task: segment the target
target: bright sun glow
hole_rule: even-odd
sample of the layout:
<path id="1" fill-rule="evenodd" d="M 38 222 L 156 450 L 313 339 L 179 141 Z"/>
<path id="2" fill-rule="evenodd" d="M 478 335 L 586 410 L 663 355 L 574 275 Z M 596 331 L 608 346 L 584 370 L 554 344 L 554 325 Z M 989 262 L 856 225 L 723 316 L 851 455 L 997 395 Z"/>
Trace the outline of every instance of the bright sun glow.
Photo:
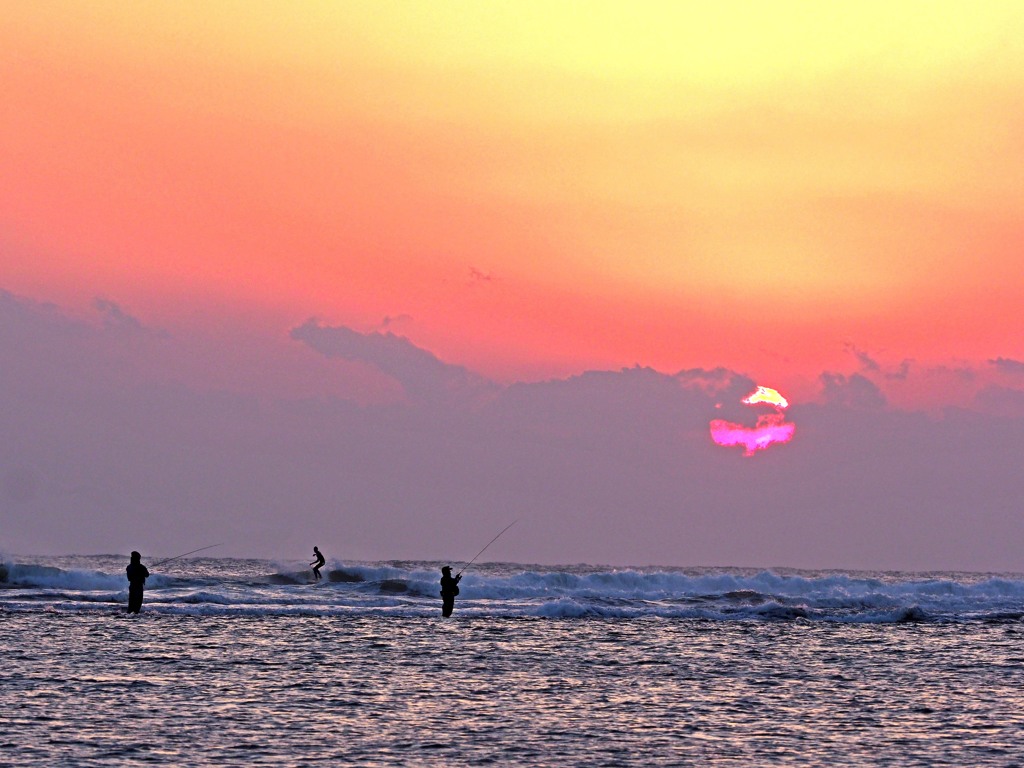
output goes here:
<path id="1" fill-rule="evenodd" d="M 776 412 L 759 415 L 754 428 L 720 419 L 710 421 L 710 431 L 713 441 L 718 445 L 729 447 L 734 446 L 743 446 L 745 456 L 752 456 L 758 451 L 766 449 L 773 444 L 790 442 L 795 432 L 795 424 L 786 421 L 783 411 L 790 403 L 774 389 L 758 386 L 756 390 L 740 402 L 753 406 L 763 404 L 773 407 Z"/>
<path id="2" fill-rule="evenodd" d="M 777 407 L 783 409 L 787 408 L 789 404 L 785 397 L 775 390 L 764 386 L 758 386 L 756 390 L 750 395 L 742 400 L 743 404 L 754 405 L 760 403 L 766 403 Z"/>

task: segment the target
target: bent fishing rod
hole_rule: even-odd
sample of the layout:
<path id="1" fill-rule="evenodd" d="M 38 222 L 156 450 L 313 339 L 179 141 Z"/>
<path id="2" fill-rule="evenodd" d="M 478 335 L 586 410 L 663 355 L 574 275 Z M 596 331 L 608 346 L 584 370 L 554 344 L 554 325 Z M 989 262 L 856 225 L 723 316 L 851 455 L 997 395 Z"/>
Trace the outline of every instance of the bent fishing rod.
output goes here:
<path id="1" fill-rule="evenodd" d="M 515 520 L 505 527 L 480 550 L 458 573 L 456 577 L 461 576 L 462 573 L 472 565 L 481 554 L 503 534 L 519 520 Z"/>
<path id="2" fill-rule="evenodd" d="M 218 544 L 210 545 L 203 547 L 169 558 L 167 558 L 159 561 L 149 566 L 154 568 L 166 563 L 185 557 L 192 554 L 216 547 L 223 546 L 223 542 Z"/>

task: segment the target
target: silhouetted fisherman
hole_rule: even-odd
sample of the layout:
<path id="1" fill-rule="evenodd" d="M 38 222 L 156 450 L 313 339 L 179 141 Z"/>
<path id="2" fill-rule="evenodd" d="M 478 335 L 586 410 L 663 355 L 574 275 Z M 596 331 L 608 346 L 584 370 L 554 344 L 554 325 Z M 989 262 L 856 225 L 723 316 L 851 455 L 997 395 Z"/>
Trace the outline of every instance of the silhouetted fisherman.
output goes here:
<path id="1" fill-rule="evenodd" d="M 138 614 L 142 605 L 144 593 L 145 582 L 149 575 L 149 571 L 141 562 L 140 552 L 132 551 L 130 564 L 126 567 L 127 576 L 129 583 L 129 591 L 128 612 Z"/>
<path id="2" fill-rule="evenodd" d="M 320 569 L 325 563 L 325 559 L 316 545 L 313 549 L 315 557 L 315 560 L 309 564 L 313 567 L 313 571 L 316 581 L 321 579 Z"/>
<path id="3" fill-rule="evenodd" d="M 448 617 L 453 613 L 455 597 L 459 594 L 459 589 L 458 584 L 462 577 L 461 573 L 452 578 L 450 565 L 442 568 L 442 576 L 440 580 L 441 589 L 440 591 L 443 601 L 442 613 L 443 617 Z"/>

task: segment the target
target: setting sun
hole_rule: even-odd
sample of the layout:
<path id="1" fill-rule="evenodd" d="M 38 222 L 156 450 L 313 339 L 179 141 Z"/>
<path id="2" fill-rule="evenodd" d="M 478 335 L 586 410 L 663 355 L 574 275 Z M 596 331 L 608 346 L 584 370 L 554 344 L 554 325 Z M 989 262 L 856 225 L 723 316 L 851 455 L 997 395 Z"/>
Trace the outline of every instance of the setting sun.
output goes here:
<path id="1" fill-rule="evenodd" d="M 773 444 L 789 442 L 795 433 L 796 425 L 788 421 L 782 412 L 790 403 L 776 390 L 759 385 L 754 392 L 740 401 L 744 404 L 753 406 L 764 405 L 772 407 L 774 412 L 758 415 L 755 426 L 751 427 L 721 419 L 712 420 L 710 424 L 710 433 L 713 441 L 718 445 L 727 447 L 736 446 L 744 447 L 744 456 L 753 456 L 756 452 L 767 449 Z"/>

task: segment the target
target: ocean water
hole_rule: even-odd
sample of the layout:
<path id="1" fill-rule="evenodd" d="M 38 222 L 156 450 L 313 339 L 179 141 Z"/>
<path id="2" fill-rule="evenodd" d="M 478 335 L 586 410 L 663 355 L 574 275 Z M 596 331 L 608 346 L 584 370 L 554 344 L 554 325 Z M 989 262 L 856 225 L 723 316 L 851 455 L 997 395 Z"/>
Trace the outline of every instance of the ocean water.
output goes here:
<path id="1" fill-rule="evenodd" d="M 743 766 L 1024 766 L 1024 576 L 1009 574 L 913 574 L 486 564 L 467 571 L 452 619 L 440 618 L 439 562 L 329 563 L 319 584 L 297 563 L 226 559 L 182 559 L 152 570 L 141 615 L 126 615 L 125 556 L 47 558 L 7 557 L 0 570 L 0 765 L 92 765 L 613 766 L 644 765 Z"/>

